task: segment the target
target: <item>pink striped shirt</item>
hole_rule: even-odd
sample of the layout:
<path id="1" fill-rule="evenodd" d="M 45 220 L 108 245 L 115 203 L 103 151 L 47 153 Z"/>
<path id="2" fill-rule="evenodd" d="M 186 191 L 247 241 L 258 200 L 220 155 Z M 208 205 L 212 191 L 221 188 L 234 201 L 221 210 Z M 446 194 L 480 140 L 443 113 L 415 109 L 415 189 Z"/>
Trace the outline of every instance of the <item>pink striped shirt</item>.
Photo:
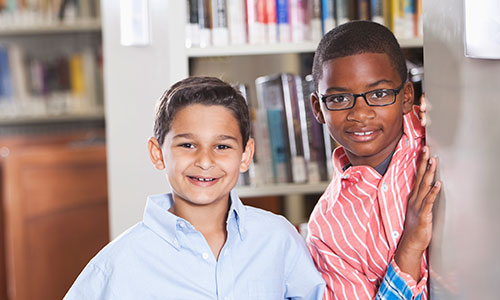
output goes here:
<path id="1" fill-rule="evenodd" d="M 352 166 L 343 172 L 343 167 L 350 163 L 342 147 L 338 147 L 333 154 L 334 174 L 331 182 L 317 204 L 309 220 L 307 243 L 315 263 L 326 282 L 327 288 L 324 299 L 374 299 L 389 264 L 392 263 L 397 273 L 405 280 L 415 296 L 424 291 L 422 299 L 427 299 L 427 269 L 424 255 L 422 263 L 422 278 L 418 284 L 408 274 L 401 272 L 393 259 L 398 242 L 403 230 L 407 200 L 416 177 L 416 166 L 418 157 L 425 142 L 425 132 L 418 119 L 417 108 L 404 116 L 403 135 L 396 148 L 389 166 L 383 177 L 369 166 Z"/>

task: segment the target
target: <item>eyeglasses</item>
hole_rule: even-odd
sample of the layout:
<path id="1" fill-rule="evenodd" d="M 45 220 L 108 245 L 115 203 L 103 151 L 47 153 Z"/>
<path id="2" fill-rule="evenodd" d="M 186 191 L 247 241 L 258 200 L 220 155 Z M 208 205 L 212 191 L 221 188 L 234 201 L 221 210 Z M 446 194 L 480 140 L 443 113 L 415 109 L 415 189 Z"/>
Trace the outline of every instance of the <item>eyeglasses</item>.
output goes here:
<path id="1" fill-rule="evenodd" d="M 346 93 L 333 94 L 327 95 L 323 95 L 318 92 L 316 92 L 319 98 L 324 102 L 327 109 L 331 111 L 335 111 L 351 109 L 355 106 L 356 100 L 359 97 L 363 97 L 366 102 L 369 106 L 387 106 L 395 103 L 397 96 L 401 90 L 404 86 L 405 82 L 403 82 L 399 88 L 395 89 L 379 89 L 358 94 Z"/>

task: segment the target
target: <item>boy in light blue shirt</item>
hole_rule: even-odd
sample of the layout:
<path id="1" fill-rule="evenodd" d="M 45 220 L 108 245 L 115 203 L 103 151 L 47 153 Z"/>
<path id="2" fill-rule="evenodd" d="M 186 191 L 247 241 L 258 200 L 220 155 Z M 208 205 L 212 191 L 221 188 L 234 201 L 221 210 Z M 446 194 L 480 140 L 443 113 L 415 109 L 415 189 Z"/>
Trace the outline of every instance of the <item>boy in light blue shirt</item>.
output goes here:
<path id="1" fill-rule="evenodd" d="M 237 182 L 239 173 L 247 170 L 253 157 L 254 141 L 249 136 L 250 125 L 248 108 L 243 97 L 229 85 L 215 78 L 207 77 L 190 77 L 174 84 L 160 99 L 155 122 L 155 136 L 147 142 L 151 160 L 156 168 L 165 171 L 173 193 L 148 197 L 143 220 L 106 246 L 88 264 L 65 296 L 64 300 L 101 299 L 194 299 L 198 300 L 209 299 L 239 300 L 250 299 L 322 299 L 325 285 L 314 265 L 304 241 L 293 226 L 284 218 L 262 210 L 243 205 L 233 189 Z"/>

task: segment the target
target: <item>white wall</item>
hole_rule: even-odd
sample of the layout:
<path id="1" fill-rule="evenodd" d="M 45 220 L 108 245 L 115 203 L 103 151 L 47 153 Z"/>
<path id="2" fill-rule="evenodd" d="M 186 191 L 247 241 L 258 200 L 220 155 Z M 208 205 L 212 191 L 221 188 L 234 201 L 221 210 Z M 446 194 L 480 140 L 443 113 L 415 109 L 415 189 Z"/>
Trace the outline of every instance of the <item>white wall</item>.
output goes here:
<path id="1" fill-rule="evenodd" d="M 442 193 L 435 210 L 435 229 L 430 251 L 431 285 L 432 299 L 498 299 L 497 282 L 500 277 L 500 260 L 498 256 L 500 252 L 500 186 L 498 178 L 500 167 L 499 151 L 500 145 L 500 60 L 486 60 L 466 58 L 464 54 L 464 16 L 463 1 L 449 0 L 434 1 L 426 0 L 424 4 L 424 55 L 426 95 L 432 104 L 430 115 L 432 122 L 428 129 L 428 140 L 432 150 L 440 156 L 440 176 L 444 184 Z M 476 1 L 478 6 L 483 1 Z"/>
<path id="2" fill-rule="evenodd" d="M 115 237 L 127 228 L 141 220 L 147 195 L 169 191 L 168 183 L 162 172 L 156 171 L 149 160 L 146 144 L 147 140 L 153 133 L 154 110 L 156 101 L 171 84 L 187 75 L 187 62 L 184 51 L 184 44 L 169 42 L 169 40 L 183 40 L 185 15 L 171 12 L 183 11 L 184 1 L 174 0 L 149 0 L 152 44 L 148 46 L 138 47 L 125 47 L 120 45 L 120 1 L 116 0 L 102 1 L 105 92 L 109 192 L 110 226 L 111 236 Z"/>

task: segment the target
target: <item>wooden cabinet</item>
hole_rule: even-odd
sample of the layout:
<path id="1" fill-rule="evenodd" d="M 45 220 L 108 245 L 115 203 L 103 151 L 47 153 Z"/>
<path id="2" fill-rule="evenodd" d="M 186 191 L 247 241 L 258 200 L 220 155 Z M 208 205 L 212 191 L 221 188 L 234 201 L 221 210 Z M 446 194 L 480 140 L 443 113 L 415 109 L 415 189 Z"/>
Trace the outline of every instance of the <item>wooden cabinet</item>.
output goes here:
<path id="1" fill-rule="evenodd" d="M 3 226 L 1 232 L 3 236 L 3 246 L 0 250 L 4 252 L 6 260 L 0 262 L 5 269 L 0 270 L 0 279 L 5 279 L 0 284 L 0 292 L 10 300 L 46 300 L 61 299 L 86 264 L 109 240 L 108 225 L 106 155 L 104 145 L 82 142 L 80 137 L 72 137 L 41 139 L 27 137 L 10 140 L 0 140 L 0 151 L 2 212 Z"/>

